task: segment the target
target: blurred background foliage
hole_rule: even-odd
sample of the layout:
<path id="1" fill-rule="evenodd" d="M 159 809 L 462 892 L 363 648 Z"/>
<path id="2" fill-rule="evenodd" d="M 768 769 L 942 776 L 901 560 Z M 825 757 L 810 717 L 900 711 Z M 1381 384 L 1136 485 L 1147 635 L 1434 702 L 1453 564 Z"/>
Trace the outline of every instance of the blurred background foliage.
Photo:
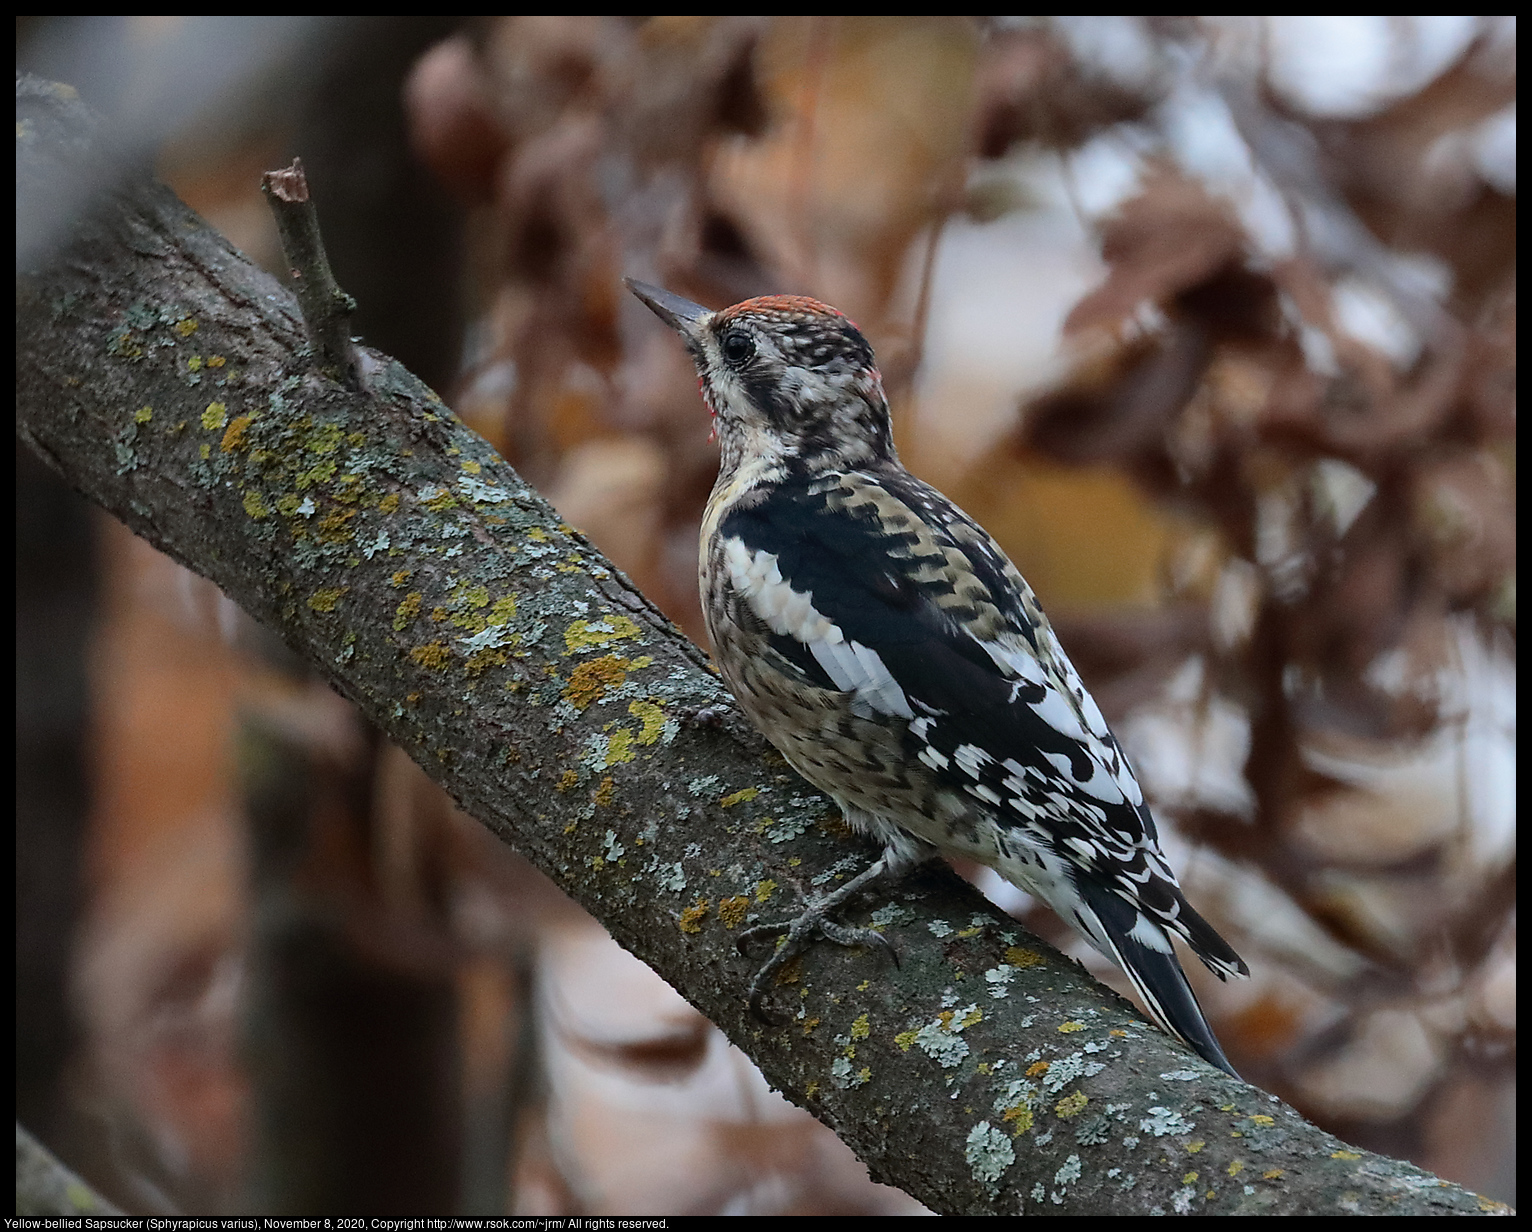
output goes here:
<path id="1" fill-rule="evenodd" d="M 773 291 L 816 295 L 857 319 L 879 353 L 904 461 L 992 529 L 1031 581 L 1140 771 L 1189 896 L 1251 963 L 1251 982 L 1198 988 L 1239 1071 L 1351 1142 L 1410 1159 L 1499 1200 L 1515 1200 L 1514 18 L 1316 18 L 18 18 L 18 66 L 73 84 L 105 117 L 117 157 L 147 162 L 233 243 L 280 275 L 282 259 L 258 186 L 260 173 L 303 156 L 340 283 L 360 300 L 355 328 L 423 377 L 696 638 L 696 525 L 717 464 L 687 358 L 620 283 L 631 274 L 714 306 Z M 125 1209 L 159 1213 L 896 1213 L 920 1209 L 867 1174 L 828 1131 L 770 1091 L 746 1058 L 519 858 L 504 850 L 216 590 L 93 513 L 28 457 L 18 457 L 18 1116 Z M 1120 979 L 1041 908 L 982 870 L 967 870 L 999 903 L 1122 989 Z"/>

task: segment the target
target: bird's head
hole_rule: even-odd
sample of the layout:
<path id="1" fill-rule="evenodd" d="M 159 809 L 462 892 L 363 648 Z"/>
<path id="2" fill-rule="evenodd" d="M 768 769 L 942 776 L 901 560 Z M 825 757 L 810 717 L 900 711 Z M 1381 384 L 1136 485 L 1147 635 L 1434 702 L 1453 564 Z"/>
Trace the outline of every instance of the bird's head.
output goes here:
<path id="1" fill-rule="evenodd" d="M 838 310 L 807 297 L 771 296 L 748 300 L 715 312 L 655 286 L 626 279 L 633 293 L 682 337 L 695 364 L 703 397 L 715 421 L 725 474 L 749 459 L 760 459 L 807 471 L 875 466 L 895 461 L 888 407 L 872 349 L 858 328 Z"/>

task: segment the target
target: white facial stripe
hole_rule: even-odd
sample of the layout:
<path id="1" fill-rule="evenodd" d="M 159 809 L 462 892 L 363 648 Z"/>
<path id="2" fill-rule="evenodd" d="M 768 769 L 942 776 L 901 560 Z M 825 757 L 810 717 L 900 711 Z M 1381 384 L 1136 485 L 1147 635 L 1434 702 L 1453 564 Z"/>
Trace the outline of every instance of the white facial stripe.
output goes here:
<path id="1" fill-rule="evenodd" d="M 724 541 L 724 557 L 734 589 L 773 633 L 793 638 L 806 646 L 838 689 L 856 694 L 858 701 L 872 711 L 907 719 L 915 716 L 903 691 L 874 649 L 847 639 L 843 631 L 814 607 L 812 594 L 795 590 L 782 576 L 776 556 L 763 550 L 751 551 L 738 536 Z"/>

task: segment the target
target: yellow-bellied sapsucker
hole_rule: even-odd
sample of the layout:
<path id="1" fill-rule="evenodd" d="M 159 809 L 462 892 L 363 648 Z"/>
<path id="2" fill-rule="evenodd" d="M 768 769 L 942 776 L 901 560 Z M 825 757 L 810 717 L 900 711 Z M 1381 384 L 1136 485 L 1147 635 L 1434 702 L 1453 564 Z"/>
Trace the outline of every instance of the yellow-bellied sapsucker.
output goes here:
<path id="1" fill-rule="evenodd" d="M 702 523 L 699 574 L 703 610 L 717 666 L 742 708 L 798 772 L 837 801 L 850 825 L 884 844 L 880 859 L 789 923 L 750 930 L 788 937 L 751 986 L 756 1012 L 770 976 L 818 935 L 845 944 L 884 944 L 882 934 L 838 923 L 828 915 L 852 896 L 939 853 L 975 859 L 1044 901 L 1126 972 L 1155 1019 L 1214 1065 L 1234 1073 L 1205 1019 L 1169 940 L 1176 933 L 1218 977 L 1249 974 L 1238 954 L 1189 906 L 1159 847 L 1155 825 L 1130 766 L 1023 578 L 992 538 L 944 496 L 903 469 L 893 446 L 888 407 L 871 348 L 857 327 L 838 311 L 812 299 L 772 295 L 714 312 L 651 285 L 627 280 L 636 296 L 680 334 L 692 356 L 721 447 L 721 467 Z"/>

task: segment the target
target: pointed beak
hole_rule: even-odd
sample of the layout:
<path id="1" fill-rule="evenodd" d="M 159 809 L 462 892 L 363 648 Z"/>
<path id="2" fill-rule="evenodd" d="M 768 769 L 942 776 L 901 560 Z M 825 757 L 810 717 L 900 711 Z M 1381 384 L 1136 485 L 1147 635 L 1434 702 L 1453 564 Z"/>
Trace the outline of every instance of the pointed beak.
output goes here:
<path id="1" fill-rule="evenodd" d="M 658 287 L 625 277 L 624 282 L 633 293 L 663 321 L 687 339 L 694 337 L 702 321 L 711 314 L 710 310 Z"/>

